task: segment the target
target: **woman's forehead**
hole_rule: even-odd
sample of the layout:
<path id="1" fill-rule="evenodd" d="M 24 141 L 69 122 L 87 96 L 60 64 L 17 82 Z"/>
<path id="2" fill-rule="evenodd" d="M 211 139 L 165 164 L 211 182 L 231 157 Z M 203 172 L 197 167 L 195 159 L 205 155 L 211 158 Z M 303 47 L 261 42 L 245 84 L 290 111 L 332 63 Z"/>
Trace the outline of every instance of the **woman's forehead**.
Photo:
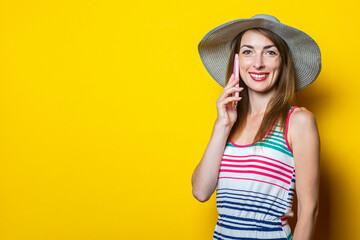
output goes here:
<path id="1" fill-rule="evenodd" d="M 243 34 L 243 35 L 241 39 L 240 46 L 240 47 L 244 45 L 259 46 L 265 46 L 274 45 L 274 43 L 265 35 L 259 31 L 252 29 L 248 30 Z"/>

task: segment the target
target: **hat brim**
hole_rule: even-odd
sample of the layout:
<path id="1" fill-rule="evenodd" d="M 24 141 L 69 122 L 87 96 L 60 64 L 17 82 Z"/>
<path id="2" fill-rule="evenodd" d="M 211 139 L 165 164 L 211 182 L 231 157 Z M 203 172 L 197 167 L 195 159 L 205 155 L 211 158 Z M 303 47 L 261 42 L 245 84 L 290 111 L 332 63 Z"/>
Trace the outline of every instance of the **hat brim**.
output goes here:
<path id="1" fill-rule="evenodd" d="M 283 39 L 288 46 L 293 60 L 297 82 L 296 83 L 296 90 L 300 90 L 311 84 L 318 76 L 321 70 L 321 55 L 319 47 L 311 37 L 305 33 L 297 29 L 273 20 L 262 18 L 252 18 L 248 19 L 240 19 L 231 21 L 223 24 L 215 28 L 206 34 L 200 42 L 198 46 L 200 57 L 205 67 L 211 76 L 223 87 L 225 86 L 225 80 L 228 63 L 232 48 L 232 42 L 239 33 L 252 28 L 263 28 L 272 31 Z"/>

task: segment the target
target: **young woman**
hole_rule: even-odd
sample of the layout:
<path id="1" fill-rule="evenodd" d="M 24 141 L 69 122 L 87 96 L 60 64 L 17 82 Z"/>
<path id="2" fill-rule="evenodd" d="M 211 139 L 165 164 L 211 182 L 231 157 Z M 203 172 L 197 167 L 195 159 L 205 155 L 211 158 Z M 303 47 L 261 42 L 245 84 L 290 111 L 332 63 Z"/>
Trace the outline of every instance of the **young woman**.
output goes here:
<path id="1" fill-rule="evenodd" d="M 221 25 L 209 32 L 199 44 L 199 50 L 202 61 L 210 74 L 224 89 L 217 101 L 217 117 L 209 143 L 201 160 L 192 175 L 193 195 L 201 202 L 207 201 L 217 187 L 217 205 L 219 216 L 213 239 L 278 239 L 308 240 L 312 238 L 318 209 L 319 155 L 320 141 L 315 119 L 312 113 L 304 108 L 293 106 L 295 92 L 311 84 L 317 77 L 321 69 L 321 57 L 319 48 L 313 39 L 303 32 L 279 22 L 275 17 L 267 15 L 257 15 L 251 18 L 235 20 Z M 298 215 L 293 235 L 286 219 L 293 215 L 291 208 L 295 189 L 298 203 Z M 233 75 L 235 54 L 238 54 L 239 76 Z"/>

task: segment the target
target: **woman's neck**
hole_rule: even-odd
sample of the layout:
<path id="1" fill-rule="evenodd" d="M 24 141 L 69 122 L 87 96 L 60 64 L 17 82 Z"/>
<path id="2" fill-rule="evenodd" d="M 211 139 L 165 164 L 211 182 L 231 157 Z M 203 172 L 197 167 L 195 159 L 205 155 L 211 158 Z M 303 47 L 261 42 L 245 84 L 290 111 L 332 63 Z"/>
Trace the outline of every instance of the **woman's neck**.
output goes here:
<path id="1" fill-rule="evenodd" d="M 270 91 L 265 93 L 261 93 L 250 91 L 249 92 L 249 114 L 253 116 L 256 115 L 262 115 L 265 113 L 266 109 L 267 106 L 271 98 L 275 92 L 276 91 Z"/>

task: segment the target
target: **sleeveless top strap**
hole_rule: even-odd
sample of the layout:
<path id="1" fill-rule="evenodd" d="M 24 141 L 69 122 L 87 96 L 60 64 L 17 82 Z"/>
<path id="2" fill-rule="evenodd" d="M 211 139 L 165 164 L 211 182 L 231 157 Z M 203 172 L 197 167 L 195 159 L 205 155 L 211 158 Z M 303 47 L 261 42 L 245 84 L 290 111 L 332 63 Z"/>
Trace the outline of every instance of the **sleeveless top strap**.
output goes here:
<path id="1" fill-rule="evenodd" d="M 293 155 L 293 151 L 291 147 L 290 146 L 288 139 L 288 132 L 290 117 L 293 112 L 296 108 L 300 108 L 297 106 L 291 106 L 287 119 L 285 131 L 285 137 L 284 135 L 286 143 L 289 150 Z"/>

